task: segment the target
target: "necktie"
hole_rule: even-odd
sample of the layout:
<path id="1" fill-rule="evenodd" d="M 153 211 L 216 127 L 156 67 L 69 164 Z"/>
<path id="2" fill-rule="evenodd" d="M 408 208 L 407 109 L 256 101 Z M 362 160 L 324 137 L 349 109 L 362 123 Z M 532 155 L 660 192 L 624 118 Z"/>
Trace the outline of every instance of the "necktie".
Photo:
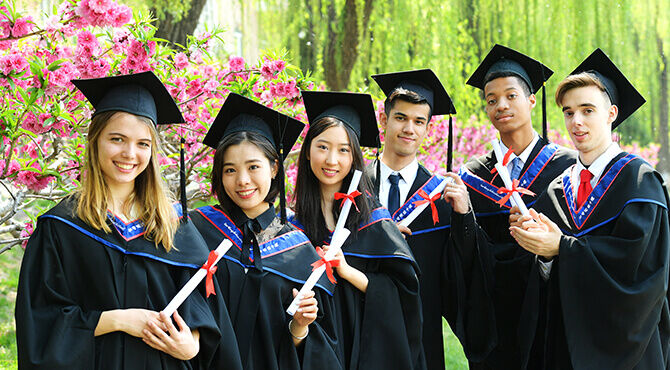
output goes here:
<path id="1" fill-rule="evenodd" d="M 590 182 L 593 177 L 592 173 L 586 169 L 583 169 L 580 174 L 580 184 L 578 190 L 577 204 L 577 208 L 580 208 L 584 203 L 592 191 L 592 187 Z"/>
<path id="2" fill-rule="evenodd" d="M 391 185 L 388 196 L 388 209 L 392 215 L 394 214 L 400 206 L 400 202 L 399 181 L 402 178 L 400 174 L 390 174 L 389 179 Z"/>
<path id="3" fill-rule="evenodd" d="M 522 169 L 521 160 L 519 157 L 515 157 L 512 161 L 512 168 L 511 173 L 510 175 L 512 180 L 517 179 L 518 179 Z"/>

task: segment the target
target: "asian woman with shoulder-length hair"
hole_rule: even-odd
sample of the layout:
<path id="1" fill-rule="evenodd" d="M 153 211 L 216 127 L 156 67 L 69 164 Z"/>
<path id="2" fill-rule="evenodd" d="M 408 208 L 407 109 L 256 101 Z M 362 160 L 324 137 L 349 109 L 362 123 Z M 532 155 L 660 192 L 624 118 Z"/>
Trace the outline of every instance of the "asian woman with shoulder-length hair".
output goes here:
<path id="1" fill-rule="evenodd" d="M 345 194 L 355 170 L 364 171 L 364 163 L 360 145 L 377 147 L 378 134 L 371 97 L 366 94 L 323 92 L 302 92 L 310 125 L 299 156 L 296 190 L 295 215 L 291 221 L 306 233 L 314 245 L 327 245 L 339 216 L 342 199 L 349 197 L 354 199 L 345 227 L 352 232 L 338 255 L 339 265 L 336 269 L 338 278 L 334 296 L 337 311 L 338 353 L 345 369 L 424 369 L 426 365 L 421 342 L 421 308 L 417 275 L 418 269 L 409 248 L 386 209 L 380 206 L 369 192 L 371 182 L 364 172 L 357 190 L 361 195 Z"/>
<path id="2" fill-rule="evenodd" d="M 285 222 L 282 162 L 285 158 L 281 153 L 288 153 L 304 127 L 302 123 L 253 101 L 236 94 L 230 93 L 203 142 L 216 149 L 211 177 L 212 194 L 218 200 L 218 204 L 199 208 L 190 213 L 193 220 L 211 250 L 215 249 L 225 237 L 234 243 L 223 257 L 216 272 L 234 327 L 244 368 L 264 370 L 295 369 L 341 369 L 337 356 L 332 295 L 333 285 L 324 275 L 319 281 L 313 292 L 302 298 L 298 312 L 290 317 L 285 311 L 312 271 L 312 264 L 321 259 L 315 249 L 303 233 Z M 279 193 L 282 207 L 278 216 L 273 205 Z"/>
<path id="3" fill-rule="evenodd" d="M 157 155 L 159 143 L 156 125 L 184 121 L 178 108 L 159 79 L 151 71 L 139 74 L 73 81 L 95 108 L 87 139 L 86 156 L 80 189 L 39 218 L 35 231 L 29 240 L 20 273 L 16 307 L 18 360 L 20 369 L 181 369 L 206 368 L 222 362 L 233 368 L 241 368 L 230 321 L 225 325 L 215 318 L 200 291 L 192 293 L 174 315 L 174 321 L 160 312 L 207 259 L 208 250 L 193 224 L 181 218 L 182 209 L 173 206 L 173 199 L 160 175 Z"/>

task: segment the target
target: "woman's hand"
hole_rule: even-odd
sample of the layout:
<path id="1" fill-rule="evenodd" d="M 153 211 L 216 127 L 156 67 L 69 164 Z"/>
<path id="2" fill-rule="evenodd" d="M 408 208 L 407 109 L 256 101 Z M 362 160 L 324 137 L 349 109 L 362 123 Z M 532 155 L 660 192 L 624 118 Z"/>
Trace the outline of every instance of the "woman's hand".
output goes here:
<path id="1" fill-rule="evenodd" d="M 188 360 L 196 356 L 199 351 L 199 332 L 196 330 L 191 330 L 176 311 L 174 314 L 174 319 L 177 324 L 178 330 L 173 324 L 171 319 L 161 311 L 158 318 L 149 322 L 147 326 L 142 332 L 143 334 L 142 338 L 145 343 L 151 347 L 168 354 L 177 359 L 184 360 Z M 167 330 L 162 329 L 164 326 Z"/>
<path id="2" fill-rule="evenodd" d="M 132 309 L 121 309 L 106 311 L 101 314 L 98 324 L 94 332 L 94 336 L 98 336 L 117 331 L 124 332 L 132 336 L 141 338 L 143 336 L 142 331 L 150 321 L 159 319 L 159 312 L 143 309 L 134 308 Z M 167 328 L 163 326 L 163 330 L 167 330 Z"/>
<path id="3" fill-rule="evenodd" d="M 359 290 L 364 293 L 366 292 L 369 281 L 367 277 L 364 273 L 353 267 L 348 264 L 343 253 L 341 249 L 337 253 L 334 259 L 340 260 L 339 266 L 335 267 L 339 276 L 340 277 L 346 280 Z M 323 246 L 324 253 L 328 251 L 329 246 Z"/>
<path id="4" fill-rule="evenodd" d="M 289 330 L 293 339 L 294 345 L 298 346 L 308 334 L 309 330 L 308 326 L 317 319 L 318 307 L 318 301 L 314 298 L 315 293 L 311 290 L 300 301 L 298 310 L 297 310 L 289 324 Z M 297 296 L 299 292 L 295 287 L 293 290 L 293 297 Z"/>

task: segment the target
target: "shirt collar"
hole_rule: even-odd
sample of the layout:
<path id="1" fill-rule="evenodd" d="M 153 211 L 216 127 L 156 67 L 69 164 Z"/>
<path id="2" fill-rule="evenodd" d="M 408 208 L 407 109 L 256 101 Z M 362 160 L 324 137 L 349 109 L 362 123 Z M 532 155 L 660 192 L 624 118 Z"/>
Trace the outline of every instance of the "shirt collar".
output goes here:
<path id="1" fill-rule="evenodd" d="M 411 183 L 414 181 L 419 165 L 416 157 L 412 162 L 397 172 L 393 170 L 388 166 L 380 160 L 380 176 L 382 182 L 388 180 L 389 176 L 394 173 L 399 173 L 402 177 L 403 181 L 407 183 Z"/>
<path id="2" fill-rule="evenodd" d="M 539 140 L 539 136 L 534 130 L 534 136 L 531 142 L 518 157 L 522 162 L 524 164 L 527 162 L 535 146 Z M 501 150 L 505 153 L 509 150 L 500 139 Z M 514 153 L 512 153 L 508 163 L 511 163 L 512 160 L 517 157 Z"/>
<path id="3" fill-rule="evenodd" d="M 274 206 L 270 204 L 269 208 L 256 218 L 255 219 L 260 227 L 261 230 L 263 230 L 269 226 L 276 216 Z M 230 215 L 235 225 L 241 228 L 244 223 L 249 220 L 249 219 L 239 207 L 235 207 L 235 208 Z"/>
<path id="4" fill-rule="evenodd" d="M 607 149 L 607 150 L 603 153 L 588 167 L 588 171 L 592 174 L 594 178 L 600 178 L 606 167 L 618 154 L 622 152 L 620 148 L 617 143 L 613 142 Z M 577 160 L 576 165 L 576 169 L 577 173 L 581 173 L 582 170 L 587 168 L 582 164 L 581 160 Z"/>

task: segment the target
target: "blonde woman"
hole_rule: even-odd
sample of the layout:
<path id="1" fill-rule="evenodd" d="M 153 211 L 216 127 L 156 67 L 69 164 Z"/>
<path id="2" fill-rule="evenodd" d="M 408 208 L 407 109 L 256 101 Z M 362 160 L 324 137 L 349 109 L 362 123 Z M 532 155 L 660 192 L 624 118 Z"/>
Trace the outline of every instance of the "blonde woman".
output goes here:
<path id="1" fill-rule="evenodd" d="M 139 74 L 73 81 L 96 109 L 88 133 L 85 165 L 80 190 L 41 216 L 27 246 L 20 273 L 16 307 L 17 339 L 19 367 L 23 369 L 173 369 L 208 368 L 216 361 L 226 361 L 234 368 L 240 364 L 230 323 L 213 314 L 200 291 L 192 294 L 171 319 L 159 312 L 207 258 L 208 249 L 190 222 L 180 222 L 182 211 L 166 189 L 157 160 L 158 140 L 156 124 L 183 122 L 178 108 L 158 78 L 151 71 Z"/>

